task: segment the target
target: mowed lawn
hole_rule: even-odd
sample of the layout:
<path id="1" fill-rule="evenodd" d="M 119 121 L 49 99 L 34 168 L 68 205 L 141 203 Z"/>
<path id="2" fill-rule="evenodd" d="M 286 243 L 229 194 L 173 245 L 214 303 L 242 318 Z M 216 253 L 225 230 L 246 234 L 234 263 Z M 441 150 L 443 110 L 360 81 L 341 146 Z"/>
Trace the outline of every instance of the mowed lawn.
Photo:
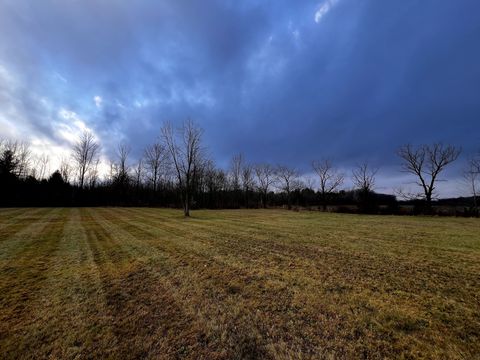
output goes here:
<path id="1" fill-rule="evenodd" d="M 248 359 L 413 358 L 464 359 L 480 358 L 480 219 L 367 216 L 272 210 L 193 211 L 193 218 L 185 219 L 179 210 L 127 208 L 102 208 L 40 209 L 0 209 L 0 358 L 60 358 Z"/>

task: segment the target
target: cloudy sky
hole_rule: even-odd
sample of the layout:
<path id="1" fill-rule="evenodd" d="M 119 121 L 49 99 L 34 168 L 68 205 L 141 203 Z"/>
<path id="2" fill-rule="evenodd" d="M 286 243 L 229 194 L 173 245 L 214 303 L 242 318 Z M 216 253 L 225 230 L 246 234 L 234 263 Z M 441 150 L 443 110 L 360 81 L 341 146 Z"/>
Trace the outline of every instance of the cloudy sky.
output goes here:
<path id="1" fill-rule="evenodd" d="M 379 189 L 388 192 L 396 184 L 407 181 L 400 171 L 395 151 L 403 143 L 419 144 L 441 141 L 463 146 L 463 158 L 480 147 L 480 2 L 476 0 L 413 0 L 391 1 L 369 0 L 246 0 L 242 1 L 82 0 L 0 0 L 0 137 L 29 140 L 36 150 L 58 155 L 67 150 L 82 129 L 91 129 L 101 141 L 105 157 L 110 157 L 119 141 L 131 144 L 134 157 L 156 138 L 163 120 L 178 122 L 190 117 L 203 127 L 205 144 L 218 164 L 226 167 L 232 154 L 242 152 L 249 161 L 291 164 L 307 172 L 312 159 L 328 157 L 346 169 L 366 160 L 379 168 Z M 460 174 L 460 162 L 449 171 L 452 178 Z M 442 185 L 446 192 L 454 193 L 453 186 Z"/>

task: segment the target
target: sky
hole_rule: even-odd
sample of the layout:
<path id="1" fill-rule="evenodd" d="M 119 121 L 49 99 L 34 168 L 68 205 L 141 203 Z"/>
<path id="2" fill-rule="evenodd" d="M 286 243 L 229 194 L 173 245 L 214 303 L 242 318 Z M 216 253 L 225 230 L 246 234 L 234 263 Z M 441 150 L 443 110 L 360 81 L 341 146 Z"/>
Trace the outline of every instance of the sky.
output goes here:
<path id="1" fill-rule="evenodd" d="M 294 166 L 308 174 L 313 159 L 329 158 L 347 172 L 357 164 L 366 161 L 378 169 L 377 191 L 392 192 L 397 186 L 410 186 L 412 179 L 400 172 L 400 161 L 395 154 L 400 145 L 442 142 L 463 147 L 462 158 L 444 174 L 450 181 L 440 183 L 441 196 L 460 195 L 458 183 L 465 158 L 480 148 L 480 2 L 476 0 L 413 0 L 391 1 L 369 0 L 243 0 L 168 1 L 156 0 L 0 0 L 0 137 L 28 140 L 37 153 L 48 153 L 53 158 L 65 156 L 82 130 L 90 129 L 101 142 L 104 159 L 111 159 L 119 142 L 131 144 L 133 159 L 141 154 L 145 146 L 155 141 L 164 120 L 178 123 L 191 118 L 204 129 L 204 144 L 219 166 L 226 168 L 232 155 L 241 152 L 250 163 L 265 162 Z"/>

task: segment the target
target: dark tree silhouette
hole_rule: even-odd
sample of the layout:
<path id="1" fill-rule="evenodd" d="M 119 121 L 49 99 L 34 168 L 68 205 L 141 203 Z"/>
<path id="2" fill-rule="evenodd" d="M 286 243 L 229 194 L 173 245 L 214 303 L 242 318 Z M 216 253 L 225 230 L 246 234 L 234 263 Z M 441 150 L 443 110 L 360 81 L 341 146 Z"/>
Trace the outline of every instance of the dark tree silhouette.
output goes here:
<path id="1" fill-rule="evenodd" d="M 357 168 L 353 170 L 352 175 L 352 179 L 354 184 L 356 188 L 362 192 L 366 193 L 373 192 L 375 185 L 375 176 L 379 169 L 371 169 L 367 162 L 357 165 Z"/>
<path id="2" fill-rule="evenodd" d="M 161 168 L 163 163 L 166 159 L 166 152 L 164 147 L 159 143 L 154 143 L 146 148 L 144 152 L 145 163 L 145 167 L 148 180 L 152 184 L 153 192 L 157 191 L 161 173 Z"/>
<path id="3" fill-rule="evenodd" d="M 121 187 L 125 187 L 129 184 L 130 180 L 129 171 L 128 158 L 131 151 L 130 146 L 122 143 L 118 146 L 117 151 L 117 161 L 115 164 L 115 172 L 114 182 Z"/>
<path id="4" fill-rule="evenodd" d="M 313 169 L 319 177 L 319 191 L 321 199 L 323 211 L 326 211 L 327 204 L 329 199 L 329 196 L 335 191 L 343 184 L 344 180 L 344 175 L 334 168 L 330 160 L 326 159 L 320 161 L 315 161 L 311 164 Z"/>
<path id="5" fill-rule="evenodd" d="M 230 162 L 230 166 L 228 176 L 231 187 L 234 207 L 238 207 L 241 200 L 242 171 L 245 165 L 243 156 L 241 153 L 233 156 Z"/>
<path id="6" fill-rule="evenodd" d="M 165 123 L 161 129 L 161 133 L 165 148 L 167 149 L 172 164 L 177 177 L 178 185 L 180 189 L 182 203 L 185 217 L 189 217 L 193 192 L 194 178 L 195 173 L 197 172 L 202 160 L 202 156 L 201 139 L 203 131 L 193 121 L 188 120 L 179 128 L 175 130 L 169 122 Z"/>
<path id="7" fill-rule="evenodd" d="M 268 200 L 268 194 L 270 187 L 274 184 L 275 180 L 275 172 L 273 167 L 270 164 L 265 163 L 261 164 L 254 165 L 254 171 L 256 176 L 258 188 L 261 194 L 261 202 L 263 207 L 266 208 Z"/>
<path id="8" fill-rule="evenodd" d="M 367 162 L 363 162 L 365 163 L 360 164 L 353 170 L 352 175 L 352 180 L 355 187 L 356 187 L 359 198 L 359 207 L 361 212 L 372 213 L 377 210 L 377 205 L 375 202 L 374 190 L 375 184 L 375 177 L 378 169 L 370 167 Z"/>
<path id="9" fill-rule="evenodd" d="M 4 149 L 0 155 L 0 177 L 4 178 L 9 177 L 15 177 L 15 172 L 17 168 L 18 164 L 18 160 L 15 158 L 15 154 L 12 150 L 7 148 L 8 149 Z"/>
<path id="10" fill-rule="evenodd" d="M 473 213 L 475 216 L 479 216 L 478 199 L 478 193 L 480 189 L 480 156 L 476 155 L 478 156 L 473 157 L 468 160 L 468 164 L 466 169 L 464 172 L 464 178 L 470 190 L 473 200 Z"/>
<path id="11" fill-rule="evenodd" d="M 72 156 L 75 164 L 78 175 L 78 181 L 80 189 L 84 189 L 85 178 L 87 173 L 92 167 L 96 163 L 99 153 L 100 147 L 98 143 L 95 139 L 93 134 L 88 131 L 84 131 L 77 142 L 73 148 L 73 152 Z"/>
<path id="12" fill-rule="evenodd" d="M 279 185 L 279 189 L 280 189 L 286 193 L 287 201 L 287 208 L 290 210 L 292 206 L 291 192 L 301 187 L 299 179 L 299 174 L 297 170 L 293 168 L 286 166 L 282 165 L 278 165 L 276 169 L 275 168 L 275 173 L 277 177 L 277 181 Z"/>
<path id="13" fill-rule="evenodd" d="M 255 185 L 255 183 L 253 173 L 253 167 L 249 164 L 245 164 L 243 167 L 241 175 L 242 179 L 242 184 L 245 197 L 245 207 L 248 208 L 250 199 L 249 195 L 253 189 Z"/>
<path id="14" fill-rule="evenodd" d="M 436 143 L 432 145 L 421 145 L 415 148 L 409 144 L 402 146 L 398 151 L 399 157 L 403 160 L 402 167 L 405 172 L 415 175 L 418 180 L 417 184 L 423 189 L 423 197 L 426 203 L 426 209 L 428 212 L 431 208 L 431 202 L 434 194 L 436 182 L 440 173 L 444 170 L 446 166 L 454 161 L 459 157 L 462 150 L 451 145 L 444 145 L 440 143 Z"/>

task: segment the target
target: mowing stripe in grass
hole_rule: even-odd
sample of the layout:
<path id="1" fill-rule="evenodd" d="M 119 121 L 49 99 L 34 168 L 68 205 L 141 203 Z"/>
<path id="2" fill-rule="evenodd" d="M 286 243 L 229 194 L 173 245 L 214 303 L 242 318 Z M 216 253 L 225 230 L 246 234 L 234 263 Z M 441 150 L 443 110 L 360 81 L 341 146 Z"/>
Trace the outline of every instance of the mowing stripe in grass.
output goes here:
<path id="1" fill-rule="evenodd" d="M 27 250 L 34 244 L 38 243 L 40 240 L 38 235 L 42 233 L 46 227 L 54 223 L 58 219 L 59 209 L 45 209 L 33 218 L 29 218 L 27 224 L 23 223 L 6 226 L 11 230 L 2 235 L 4 236 L 0 244 L 0 268 L 7 261 L 13 261 L 19 256 L 22 251 Z"/>
<path id="2" fill-rule="evenodd" d="M 65 214 L 58 209 L 47 212 L 40 226 L 31 225 L 25 232 L 21 232 L 20 242 L 28 233 L 33 240 L 21 244 L 17 243 L 18 251 L 13 252 L 16 258 L 12 258 L 2 266 L 0 290 L 2 297 L 0 303 L 0 324 L 9 324 L 8 328 L 0 325 L 0 335 L 1 347 L 6 358 L 15 358 L 38 341 L 43 342 L 43 318 L 38 318 L 38 309 L 45 311 L 42 304 L 42 291 L 48 279 L 54 258 L 53 254 L 56 252 L 63 228 L 65 218 Z"/>
<path id="3" fill-rule="evenodd" d="M 89 245 L 85 228 L 78 209 L 68 209 L 69 216 L 62 233 L 58 250 L 53 254 L 54 260 L 49 271 L 49 277 L 43 288 L 43 307 L 49 309 L 48 314 L 42 313 L 40 308 L 38 317 L 43 316 L 42 326 L 48 329 L 49 338 L 41 344 L 37 344 L 43 353 L 55 358 L 63 358 L 90 357 L 92 352 L 96 351 L 107 357 L 109 347 L 117 341 L 112 330 L 112 319 L 106 308 L 106 297 L 100 277 L 100 270 L 96 265 Z"/>
<path id="4" fill-rule="evenodd" d="M 125 254 L 129 254 L 131 261 L 121 262 L 114 262 L 115 269 L 101 269 L 110 275 L 104 277 L 108 308 L 115 320 L 114 333 L 120 340 L 120 348 L 128 352 L 128 357 L 137 358 L 159 351 L 167 358 L 179 352 L 191 352 L 196 353 L 202 350 L 195 341 L 195 337 L 200 330 L 196 329 L 194 319 L 189 315 L 185 313 L 185 306 L 174 297 L 175 289 L 166 279 L 163 272 L 153 267 L 153 263 L 159 265 L 158 258 L 164 259 L 162 253 L 151 248 L 144 242 L 138 240 L 129 233 L 119 229 L 118 225 L 112 226 L 110 220 L 96 214 L 92 228 L 99 242 L 105 241 L 104 249 L 110 241 L 105 238 L 107 233 L 113 241 L 114 246 L 125 248 Z M 145 328 L 141 328 L 141 332 L 132 333 L 129 318 L 138 314 L 141 311 L 141 321 L 145 321 Z M 174 345 L 179 342 L 190 342 L 191 349 Z M 146 339 L 143 331 L 158 335 Z M 147 257 L 153 260 L 146 264 L 141 259 Z M 102 266 L 108 265 L 103 261 Z"/>
<path id="5" fill-rule="evenodd" d="M 42 209 L 31 209 L 17 208 L 13 208 L 11 209 L 0 209 L 0 229 L 4 227 L 7 224 L 9 224 L 19 217 L 24 218 L 30 214 L 42 211 Z"/>
<path id="6" fill-rule="evenodd" d="M 41 217 L 45 216 L 46 213 L 52 209 L 28 209 L 22 213 L 20 213 L 8 219 L 3 221 L 0 225 L 0 243 L 7 240 L 18 232 L 24 229 L 29 225 L 39 221 Z"/>

